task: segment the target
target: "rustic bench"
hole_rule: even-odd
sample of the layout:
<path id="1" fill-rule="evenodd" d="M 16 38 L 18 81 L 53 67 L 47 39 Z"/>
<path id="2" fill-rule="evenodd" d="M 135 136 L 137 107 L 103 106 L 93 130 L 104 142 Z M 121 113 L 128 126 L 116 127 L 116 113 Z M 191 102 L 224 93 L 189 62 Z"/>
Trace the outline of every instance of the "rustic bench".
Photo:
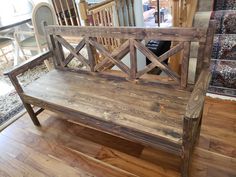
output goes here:
<path id="1" fill-rule="evenodd" d="M 210 24 L 208 29 L 194 28 L 164 28 L 154 29 L 139 28 L 75 27 L 46 26 L 45 29 L 50 50 L 37 56 L 6 72 L 19 95 L 34 124 L 40 126 L 37 115 L 45 109 L 53 111 L 81 124 L 133 141 L 149 146 L 163 150 L 181 157 L 182 161 L 181 166 L 181 171 L 182 177 L 187 177 L 188 175 L 191 154 L 195 142 L 199 136 L 204 104 L 204 100 L 211 75 L 209 71 L 210 60 L 214 29 L 213 23 Z M 48 58 L 53 58 L 54 65 L 55 69 L 50 71 L 45 75 L 26 86 L 22 87 L 17 80 L 17 76 L 30 69 L 38 65 Z M 142 42 L 149 39 L 174 41 L 177 44 L 160 57 L 156 57 Z M 191 42 L 197 42 L 199 43 L 195 84 L 188 84 L 188 68 Z M 182 62 L 180 75 L 173 71 L 163 61 L 181 51 Z M 102 40 L 112 41 L 114 37 L 120 42 L 120 47 L 111 52 L 105 47 L 98 42 Z M 138 66 L 137 49 L 152 62 L 144 68 L 138 70 Z M 71 68 L 68 65 L 74 57 L 84 65 L 87 69 Z M 167 75 L 161 76 L 148 75 L 147 72 L 157 66 Z M 66 41 L 65 37 L 74 37 L 80 36 L 81 39 L 75 48 Z M 130 66 L 126 65 L 121 59 L 130 52 Z M 88 57 L 81 55 L 80 52 L 84 46 L 87 51 Z M 63 50 L 63 45 L 71 53 L 65 57 Z M 112 71 L 108 69 L 116 65 L 120 71 Z M 32 110 L 32 106 L 36 106 L 42 108 L 37 111 Z M 96 58 L 99 55 L 104 56 L 103 60 L 97 61 Z"/>

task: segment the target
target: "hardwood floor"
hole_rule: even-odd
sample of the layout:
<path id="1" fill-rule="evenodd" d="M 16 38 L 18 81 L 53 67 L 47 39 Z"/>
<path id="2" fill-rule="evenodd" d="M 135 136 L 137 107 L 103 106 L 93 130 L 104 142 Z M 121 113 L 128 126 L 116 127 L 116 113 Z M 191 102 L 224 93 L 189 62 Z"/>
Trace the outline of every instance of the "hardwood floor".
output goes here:
<path id="1" fill-rule="evenodd" d="M 0 133 L 0 177 L 24 177 L 58 176 L 105 177 L 179 177 L 179 166 L 180 160 L 176 157 L 123 139 L 106 134 L 57 118 L 59 115 L 46 111 L 39 116 L 42 127 L 37 129 L 32 123 L 27 114 L 24 115 L 18 120 Z M 191 169 L 191 177 L 236 177 L 236 102 L 225 101 L 207 98 L 205 108 L 201 135 L 195 151 Z"/>

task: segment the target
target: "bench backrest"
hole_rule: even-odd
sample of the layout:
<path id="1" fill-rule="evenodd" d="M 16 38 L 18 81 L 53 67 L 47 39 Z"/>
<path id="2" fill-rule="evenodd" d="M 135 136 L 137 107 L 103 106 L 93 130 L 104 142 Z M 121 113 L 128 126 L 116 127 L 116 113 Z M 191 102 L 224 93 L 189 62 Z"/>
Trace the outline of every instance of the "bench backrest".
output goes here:
<path id="1" fill-rule="evenodd" d="M 72 27 L 50 26 L 45 26 L 45 32 L 48 37 L 49 48 L 54 52 L 54 63 L 56 68 L 66 68 L 69 62 L 75 57 L 84 65 L 89 72 L 98 72 L 108 68 L 110 64 L 116 65 L 121 71 L 125 73 L 130 80 L 134 80 L 138 79 L 157 66 L 163 71 L 172 79 L 179 84 L 182 88 L 186 88 L 188 84 L 188 73 L 191 43 L 195 42 L 199 43 L 197 61 L 196 75 L 198 76 L 202 68 L 209 67 L 211 54 L 214 31 L 214 23 L 210 22 L 208 29 L 202 28 L 147 28 L 125 27 L 116 28 L 114 27 Z M 143 43 L 144 39 L 146 41 L 150 40 L 171 41 L 176 44 L 168 51 L 159 57 L 156 57 L 154 53 L 149 50 Z M 162 61 L 180 52 L 182 59 L 181 70 L 180 75 L 172 70 Z M 102 37 L 107 39 L 107 40 L 115 38 L 122 41 L 122 45 L 118 48 L 111 52 L 98 41 Z M 137 49 L 152 62 L 142 70 L 138 71 L 137 66 Z M 80 41 L 75 48 L 65 39 L 68 37 L 81 37 Z M 130 66 L 128 66 L 120 60 L 130 52 Z M 88 58 L 85 57 L 79 53 L 82 48 L 86 47 Z M 69 50 L 70 54 L 65 57 L 62 46 Z M 97 63 L 96 56 L 98 55 L 103 55 L 104 59 Z"/>

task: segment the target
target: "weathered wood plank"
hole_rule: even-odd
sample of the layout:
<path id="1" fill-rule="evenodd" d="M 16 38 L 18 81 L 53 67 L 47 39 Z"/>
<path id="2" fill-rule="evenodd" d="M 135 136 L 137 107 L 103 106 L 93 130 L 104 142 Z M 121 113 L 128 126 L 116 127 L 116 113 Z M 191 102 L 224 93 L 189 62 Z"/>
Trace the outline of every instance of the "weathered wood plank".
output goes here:
<path id="1" fill-rule="evenodd" d="M 31 119 L 33 122 L 35 126 L 40 126 L 40 124 L 33 109 L 32 109 L 31 105 L 26 103 L 22 97 L 23 90 L 16 76 L 12 76 L 12 74 L 8 75 L 9 78 L 16 90 L 24 106 L 31 118 Z"/>
<path id="2" fill-rule="evenodd" d="M 53 36 L 54 35 L 48 35 L 45 29 L 46 25 L 47 27 L 47 23 L 48 22 L 44 21 L 42 23 L 43 27 L 44 25 L 43 32 L 45 34 L 45 38 L 47 42 L 49 50 L 50 52 L 51 50 L 52 55 L 51 57 L 55 68 L 60 65 L 57 59 L 56 55 L 57 55 L 56 51 L 55 40 Z"/>
<path id="3" fill-rule="evenodd" d="M 209 26 L 207 30 L 206 45 L 206 47 L 204 53 L 204 58 L 203 63 L 204 61 L 204 67 L 209 67 L 210 65 L 211 56 L 212 52 L 213 45 L 214 35 L 216 28 L 216 22 L 212 20 L 209 22 Z"/>
<path id="4" fill-rule="evenodd" d="M 204 55 L 204 51 L 206 46 L 205 43 L 200 42 L 199 45 L 197 59 L 196 71 L 195 76 L 195 82 L 196 82 L 201 72 L 203 65 Z"/>
<path id="5" fill-rule="evenodd" d="M 181 87 L 185 88 L 186 86 L 187 88 L 188 80 L 188 74 L 189 64 L 190 48 L 190 44 L 192 43 L 188 42 L 185 42 L 184 45 L 183 55 L 181 67 Z"/>
<path id="6" fill-rule="evenodd" d="M 85 41 L 87 50 L 90 66 L 92 72 L 96 71 L 95 70 L 95 67 L 96 63 L 94 55 L 95 55 L 93 51 L 97 50 L 89 43 L 89 38 L 86 38 L 86 43 Z"/>
<path id="7" fill-rule="evenodd" d="M 118 38 L 119 39 L 129 39 L 152 40 L 185 41 L 200 41 L 204 42 L 205 40 L 206 33 L 206 29 L 196 28 L 150 28 L 143 29 L 145 28 L 129 27 L 118 27 L 120 28 L 114 27 L 68 27 L 62 26 L 64 27 L 52 26 L 48 26 L 47 25 L 46 30 L 48 34 L 52 34 L 66 36 L 72 36 L 93 37 Z"/>
<path id="8" fill-rule="evenodd" d="M 82 39 L 76 47 L 75 50 L 76 53 L 78 54 L 85 45 L 85 39 Z M 74 58 L 74 55 L 73 54 L 69 54 L 66 58 L 64 62 L 64 66 L 67 66 L 70 61 Z"/>
<path id="9" fill-rule="evenodd" d="M 161 63 L 158 59 L 159 58 L 154 55 L 156 54 L 154 54 L 145 46 L 139 42 L 138 42 L 134 40 L 134 44 L 136 48 L 140 50 L 140 52 L 141 52 L 152 62 L 157 66 L 163 71 L 167 74 L 174 80 L 179 83 L 180 82 L 180 78 L 179 75 L 169 69 L 167 65 Z"/>
<path id="10" fill-rule="evenodd" d="M 108 99 L 117 100 L 128 104 L 135 105 L 151 110 L 156 111 L 160 110 L 166 112 L 176 112 L 181 113 L 182 109 L 185 113 L 185 107 L 188 101 L 190 93 L 186 91 L 185 92 L 172 89 L 171 87 L 159 86 L 161 87 L 152 89 L 152 86 L 141 86 L 143 85 L 129 83 L 128 81 L 119 79 L 115 79 L 112 81 L 107 78 L 100 78 L 92 76 L 84 75 L 78 75 L 77 73 L 58 71 L 53 72 L 49 73 L 43 78 L 39 79 L 34 83 L 30 84 L 29 89 L 34 88 L 40 87 L 43 85 L 47 85 L 48 88 L 55 88 L 55 91 L 59 90 L 64 87 L 76 93 L 80 91 L 79 93 L 83 93 L 96 96 L 99 98 L 104 98 Z M 138 102 L 134 100 L 140 100 Z M 63 87 L 61 83 L 63 83 Z M 54 85 L 58 85 L 57 87 Z"/>
<path id="11" fill-rule="evenodd" d="M 111 55 L 114 59 L 118 61 L 122 59 L 127 53 L 128 55 L 129 49 L 130 51 L 129 46 L 129 40 L 128 40 L 125 42 L 111 53 Z M 111 60 L 107 58 L 104 58 L 101 63 L 99 63 L 95 66 L 95 70 L 98 71 L 103 70 L 110 69 L 110 67 L 111 67 L 113 63 L 109 61 Z"/>
<path id="12" fill-rule="evenodd" d="M 158 61 L 162 62 L 170 57 L 174 55 L 180 51 L 184 48 L 184 43 L 181 43 L 177 45 L 172 48 L 168 51 L 164 53 L 164 54 L 159 57 L 158 56 Z M 144 74 L 150 71 L 155 67 L 156 67 L 155 63 L 151 63 L 148 65 L 144 67 L 146 68 L 142 70 L 137 73 L 137 77 L 139 78 L 140 77 Z"/>
<path id="13" fill-rule="evenodd" d="M 90 66 L 88 61 L 79 53 L 77 55 L 77 53 L 73 47 L 63 38 L 60 36 L 55 36 L 55 39 L 59 42 L 72 53 L 70 54 L 73 54 L 74 56 L 75 57 L 80 61 L 89 69 L 90 69 Z"/>
<path id="14" fill-rule="evenodd" d="M 185 116 L 191 119 L 196 119 L 200 117 L 203 108 L 205 97 L 209 83 L 211 78 L 211 74 L 208 69 L 203 69 L 201 73 L 193 91 L 190 97 L 189 102 L 186 109 L 186 113 Z"/>
<path id="15" fill-rule="evenodd" d="M 174 141 L 169 141 L 171 140 L 166 141 L 166 138 L 157 136 L 155 134 L 155 136 L 149 133 L 144 133 L 139 131 L 132 128 L 128 128 L 124 126 L 119 126 L 118 127 L 116 123 L 109 122 L 98 117 L 92 117 L 87 114 L 81 113 L 70 108 L 62 106 L 52 103 L 45 101 L 42 102 L 42 100 L 37 98 L 34 98 L 30 96 L 24 94 L 24 98 L 27 103 L 33 104 L 51 111 L 58 113 L 62 115 L 69 116 L 71 120 L 77 121 L 77 122 L 100 130 L 101 131 L 105 131 L 110 133 L 111 134 L 123 137 L 133 141 L 137 141 L 143 144 L 162 149 L 163 150 L 167 150 L 171 153 L 176 154 L 180 154 L 181 148 L 181 146 Z"/>
<path id="16" fill-rule="evenodd" d="M 134 40 L 130 39 L 129 42 L 130 40 L 129 44 L 130 48 L 130 66 L 131 64 L 130 73 L 130 79 L 132 80 L 136 79 L 137 67 L 137 53 L 136 49 L 134 45 Z"/>
<path id="17" fill-rule="evenodd" d="M 124 105 L 120 102 L 114 101 L 110 99 L 99 98 L 97 97 L 85 95 L 86 92 L 81 93 L 74 96 L 75 102 L 76 104 L 72 103 L 67 99 L 66 95 L 63 95 L 62 92 L 56 91 L 55 93 L 51 93 L 52 89 L 48 88 L 48 92 L 52 96 L 48 100 L 49 102 L 53 102 L 58 104 L 62 104 L 63 100 L 65 105 L 70 105 L 70 108 L 76 110 L 80 111 L 82 113 L 87 113 L 91 116 L 97 116 L 104 120 L 114 122 L 118 125 L 120 124 L 125 126 L 129 126 L 132 124 L 136 124 L 135 128 L 136 127 L 141 129 L 145 131 L 144 125 L 151 130 L 148 132 L 159 131 L 163 132 L 164 136 L 173 136 L 174 140 L 180 138 L 180 133 L 181 135 L 182 128 L 181 124 L 176 121 L 177 117 L 175 118 L 169 119 L 169 123 L 163 127 L 164 122 L 166 122 L 165 116 L 161 113 L 154 112 L 142 109 L 141 107 L 137 107 L 131 106 L 124 104 Z M 47 95 L 36 91 L 37 97 L 44 98 L 49 96 Z M 118 109 L 122 111 L 118 112 L 113 109 Z M 74 95 L 74 94 L 67 96 L 70 97 Z M 97 106 L 93 106 L 95 102 Z M 146 120 L 142 118 L 142 117 L 146 117 Z M 179 122 L 183 121 L 180 118 Z M 68 92 L 72 92 L 69 89 Z M 28 95 L 30 94 L 26 91 Z"/>
<path id="18" fill-rule="evenodd" d="M 95 41 L 90 39 L 89 42 L 92 45 L 101 52 L 102 55 L 104 55 L 119 68 L 125 73 L 128 75 L 129 75 L 130 71 L 128 70 L 130 70 L 122 61 L 118 61 L 112 57 L 108 50 L 100 44 Z"/>
<path id="19" fill-rule="evenodd" d="M 40 108 L 36 110 L 35 113 L 36 116 L 43 112 L 44 110 L 45 109 Z"/>
<path id="20" fill-rule="evenodd" d="M 193 88 L 193 86 L 189 86 L 184 90 L 174 81 L 168 77 L 162 76 L 158 76 L 149 74 L 145 74 L 143 77 L 143 78 L 136 80 L 133 84 L 129 85 L 132 87 L 132 85 L 137 85 L 141 88 L 140 89 L 144 88 L 145 91 L 147 88 L 155 92 L 158 87 L 160 86 L 161 88 L 165 87 L 171 89 L 172 89 L 172 91 L 177 93 L 177 96 L 178 94 L 180 98 L 185 98 L 189 96 Z M 68 72 L 67 71 L 75 73 L 84 74 L 92 76 L 98 76 L 98 78 L 103 77 L 101 78 L 108 79 L 108 81 L 110 77 L 116 81 L 127 81 L 127 79 L 126 74 L 120 71 L 114 70 L 92 73 L 88 71 L 84 70 L 69 68 L 63 68 L 61 67 L 57 70 L 64 71 Z M 163 91 L 166 93 L 167 92 L 161 89 Z"/>
<path id="21" fill-rule="evenodd" d="M 52 52 L 51 51 L 47 51 L 45 52 L 44 52 L 35 56 L 28 60 L 22 63 L 17 66 L 14 67 L 8 71 L 4 72 L 4 75 L 9 75 L 16 76 L 28 70 L 29 69 L 31 69 L 40 64 L 45 60 L 51 57 L 52 56 Z"/>
<path id="22" fill-rule="evenodd" d="M 60 36 L 55 36 L 55 34 L 53 38 L 54 38 L 55 47 L 55 51 L 56 59 L 57 59 L 60 66 L 63 66 L 64 64 L 65 59 L 65 55 L 63 50 L 62 45 L 57 39 L 59 38 L 56 38 Z"/>

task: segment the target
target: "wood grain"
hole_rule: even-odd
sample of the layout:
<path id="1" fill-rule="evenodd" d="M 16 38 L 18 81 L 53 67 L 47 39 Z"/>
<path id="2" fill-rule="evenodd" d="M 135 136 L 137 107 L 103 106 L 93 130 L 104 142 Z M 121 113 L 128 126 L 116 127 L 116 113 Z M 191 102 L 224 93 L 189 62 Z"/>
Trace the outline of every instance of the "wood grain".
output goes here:
<path id="1" fill-rule="evenodd" d="M 211 77 L 211 74 L 208 69 L 204 69 L 201 73 L 195 87 L 189 100 L 189 102 L 187 106 L 187 110 L 185 116 L 189 118 L 195 119 L 199 118 L 202 110 L 202 105 L 203 107 L 204 100 Z"/>
<path id="2" fill-rule="evenodd" d="M 5 177 L 17 177 L 26 175 L 31 176 L 49 177 L 50 176 L 59 176 L 65 173 L 66 176 L 97 177 L 120 177 L 124 176 L 155 177 L 163 176 L 174 177 L 179 177 L 179 159 L 161 151 L 155 150 L 149 147 L 144 147 L 133 142 L 122 139 L 80 126 L 58 118 L 61 116 L 47 111 L 39 115 L 42 127 L 36 128 L 29 120 L 27 113 L 0 133 L 0 160 L 1 164 L 0 169 L 0 175 Z M 236 102 L 225 101 L 208 98 L 206 100 L 203 121 L 202 125 L 203 129 L 198 143 L 193 155 L 193 160 L 190 177 L 231 177 L 236 176 L 236 158 L 235 154 L 236 148 L 233 125 L 235 125 L 236 106 Z M 108 146 L 112 143 L 112 148 Z"/>
<path id="3" fill-rule="evenodd" d="M 206 33 L 207 30 L 204 28 L 157 28 L 159 29 L 154 28 L 150 28 L 126 27 L 92 27 L 94 26 L 86 27 L 68 27 L 62 26 L 64 27 L 52 26 L 47 26 L 45 31 L 49 34 L 68 36 L 79 36 L 77 35 L 84 37 L 103 37 L 108 38 L 127 39 L 134 38 L 132 39 L 148 40 L 152 40 L 185 41 L 200 41 L 204 42 L 205 41 Z"/>
<path id="4" fill-rule="evenodd" d="M 40 64 L 43 63 L 44 60 L 48 59 L 52 56 L 52 52 L 51 51 L 48 51 L 44 52 L 35 56 L 30 59 L 26 61 L 21 63 L 20 65 L 16 66 L 9 70 L 5 72 L 4 71 L 4 75 L 12 75 L 13 77 L 18 75 L 30 69 L 31 69 Z"/>
<path id="5" fill-rule="evenodd" d="M 72 121 L 85 126 L 89 127 L 148 146 L 162 150 L 181 157 L 181 177 L 188 177 L 189 173 L 191 158 L 195 143 L 199 137 L 202 120 L 202 116 L 205 96 L 210 76 L 207 70 L 210 65 L 205 66 L 192 92 L 191 86 L 187 84 L 190 43 L 194 41 L 211 45 L 212 29 L 190 28 L 151 29 L 141 28 L 110 28 L 88 27 L 68 27 L 46 26 L 46 32 L 50 38 L 48 41 L 51 51 L 44 54 L 6 73 L 10 78 L 33 122 L 36 126 L 40 126 L 37 116 L 44 110 L 50 110 L 67 117 Z M 36 81 L 22 88 L 17 80 L 16 76 L 35 66 L 53 54 L 54 61 L 56 70 L 48 73 Z M 181 43 L 162 55 L 158 57 L 141 42 L 146 39 L 173 40 Z M 180 75 L 171 70 L 166 64 L 162 63 L 165 58 L 183 50 L 182 70 Z M 153 81 L 150 77 L 146 77 L 146 80 L 138 78 L 154 67 L 158 67 L 168 75 L 165 82 L 159 82 L 161 79 Z M 147 57 L 152 63 L 143 70 L 138 72 L 136 51 L 137 49 Z M 112 52 L 106 47 L 111 39 L 116 38 L 123 39 L 124 44 L 118 49 Z M 124 77 L 119 74 L 115 76 L 106 72 L 96 72 L 112 66 L 111 62 L 129 77 Z M 68 62 L 74 57 L 76 58 L 87 67 L 87 72 L 78 68 L 73 69 L 67 66 Z M 74 48 L 64 37 L 77 35 L 84 39 Z M 130 51 L 130 62 L 131 66 L 129 67 L 120 60 Z M 88 55 L 88 59 L 84 58 L 79 52 L 86 45 Z M 69 56 L 65 59 L 62 45 L 70 51 Z M 97 58 L 99 55 L 103 55 L 106 60 L 100 62 Z M 34 111 L 30 105 L 42 108 L 40 111 Z M 84 158 L 89 159 L 89 157 L 84 157 L 80 152 L 74 151 Z M 92 167 L 96 163 L 97 159 L 93 159 Z M 102 23 L 107 24 L 107 20 L 101 19 Z M 122 1 L 122 6 L 129 1 Z M 103 11 L 99 15 L 105 15 Z M 204 63 L 206 58 L 208 56 L 204 56 Z M 97 42 L 101 39 L 102 43 Z"/>
<path id="6" fill-rule="evenodd" d="M 88 60 L 81 55 L 81 54 L 77 52 L 78 51 L 74 49 L 65 39 L 60 36 L 55 36 L 55 39 L 60 43 L 71 52 L 71 55 L 72 53 L 74 57 L 75 57 L 81 62 L 88 68 L 90 68 L 90 66 Z"/>
<path id="7" fill-rule="evenodd" d="M 180 81 L 180 76 L 168 68 L 168 66 L 160 62 L 154 53 L 153 53 L 145 46 L 139 42 L 135 41 L 134 42 L 135 47 L 139 50 L 152 62 L 157 66 L 163 71 L 171 77 L 171 78 L 179 83 Z"/>

